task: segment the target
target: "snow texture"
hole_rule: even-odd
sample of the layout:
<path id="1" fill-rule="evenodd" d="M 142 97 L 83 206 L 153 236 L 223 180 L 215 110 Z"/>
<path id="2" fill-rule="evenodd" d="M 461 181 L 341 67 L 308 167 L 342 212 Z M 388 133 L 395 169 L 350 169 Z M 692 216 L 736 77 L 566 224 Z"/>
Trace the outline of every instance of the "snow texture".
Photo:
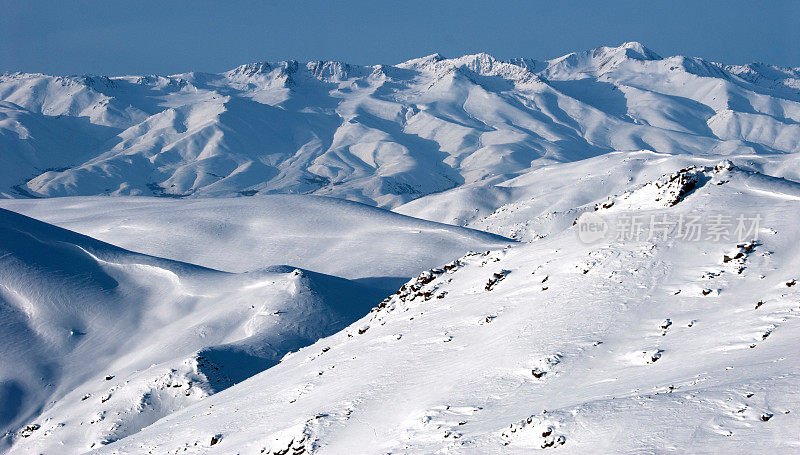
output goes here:
<path id="1" fill-rule="evenodd" d="M 221 74 L 107 77 L 0 74 L 0 422 L 0 453 L 267 453 L 271 454 L 414 453 L 795 453 L 800 451 L 800 170 L 800 71 L 761 64 L 733 66 L 682 56 L 663 58 L 637 42 L 541 60 L 500 61 L 484 53 L 449 59 L 436 54 L 395 65 L 358 66 L 335 62 L 252 63 Z M 653 220 L 718 220 L 760 220 L 739 239 L 720 236 L 720 225 L 691 240 L 673 235 L 628 236 L 619 228 L 635 216 Z"/>

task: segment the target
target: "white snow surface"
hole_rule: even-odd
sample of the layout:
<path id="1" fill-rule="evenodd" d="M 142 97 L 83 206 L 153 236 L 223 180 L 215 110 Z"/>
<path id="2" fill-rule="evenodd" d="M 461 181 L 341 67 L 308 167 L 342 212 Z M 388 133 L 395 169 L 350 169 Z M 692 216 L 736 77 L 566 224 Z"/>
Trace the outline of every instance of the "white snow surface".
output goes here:
<path id="1" fill-rule="evenodd" d="M 647 149 L 669 154 L 796 153 L 800 142 L 800 70 L 760 65 L 733 66 L 682 56 L 663 58 L 636 42 L 614 47 L 603 47 L 547 61 L 524 59 L 500 61 L 484 53 L 449 59 L 434 55 L 395 65 L 358 66 L 339 62 L 264 62 L 247 64 L 221 74 L 190 73 L 167 76 L 55 76 L 21 73 L 0 74 L 0 146 L 5 151 L 0 176 L 0 192 L 8 196 L 151 195 L 174 197 L 232 196 L 262 193 L 309 193 L 332 196 L 392 208 L 421 196 L 484 180 L 505 179 L 544 163 L 567 162 L 616 151 Z"/>
<path id="2" fill-rule="evenodd" d="M 298 453 L 527 453 L 540 449 L 579 453 L 747 453 L 760 452 L 793 453 L 800 450 L 800 352 L 800 292 L 797 287 L 800 184 L 722 164 L 682 171 L 698 177 L 697 185 L 685 195 L 669 184 L 677 169 L 647 185 L 633 186 L 626 193 L 610 196 L 615 204 L 594 212 L 609 219 L 627 214 L 667 216 L 725 213 L 764 217 L 759 229 L 743 244 L 732 241 L 662 239 L 618 240 L 612 236 L 592 244 L 581 243 L 571 225 L 537 240 L 489 252 L 468 254 L 459 260 L 416 277 L 363 318 L 342 331 L 290 355 L 278 365 L 238 385 L 162 419 L 141 432 L 102 449 L 100 453 L 206 453 Z"/>
<path id="3" fill-rule="evenodd" d="M 29 200 L 3 200 L 3 205 L 149 254 L 139 254 L 0 208 L 0 316 L 3 320 L 0 383 L 0 421 L 4 446 L 14 441 L 13 451 L 53 451 L 52 442 L 78 453 L 126 437 L 167 414 L 239 382 L 275 364 L 286 353 L 309 344 L 352 323 L 418 271 L 448 261 L 471 249 L 500 248 L 514 242 L 492 234 L 407 217 L 363 204 L 325 197 L 296 195 L 273 195 L 248 198 L 173 200 L 158 198 L 88 197 Z M 33 418 L 51 424 L 41 432 L 25 433 Z M 289 266 L 286 262 L 346 275 L 346 279 Z"/>
<path id="4" fill-rule="evenodd" d="M 550 59 L 500 61 L 484 53 L 450 59 L 435 54 L 396 65 L 358 66 L 335 62 L 254 63 L 220 74 L 190 73 L 175 76 L 65 77 L 13 73 L 0 76 L 0 345 L 0 453 L 268 453 L 272 454 L 413 453 L 800 453 L 800 90 L 800 71 L 759 64 L 732 66 L 686 57 L 663 57 L 635 42 Z M 617 229 L 633 216 L 654 220 L 728 217 L 732 232 L 738 216 L 761 222 L 740 240 L 715 237 L 707 230 L 697 240 L 668 236 L 625 237 Z M 606 223 L 607 233 L 587 239 L 586 221 Z"/>
<path id="5" fill-rule="evenodd" d="M 0 208 L 0 312 L 3 361 L 0 365 L 0 421 L 4 433 L 35 417 L 39 423 L 24 427 L 44 430 L 26 438 L 25 431 L 4 434 L 4 445 L 17 437 L 13 450 L 23 452 L 64 450 L 78 452 L 119 439 L 138 430 L 173 411 L 238 382 L 276 363 L 285 353 L 333 333 L 364 314 L 385 292 L 348 280 L 285 266 L 270 267 L 236 275 L 184 263 L 138 254 Z"/>
<path id="6" fill-rule="evenodd" d="M 513 178 L 491 183 L 476 183 L 420 198 L 396 208 L 394 212 L 410 214 L 425 219 L 470 227 L 522 240 L 534 239 L 569 226 L 582 211 L 591 210 L 599 199 L 621 193 L 654 180 L 662 175 L 689 166 L 714 166 L 722 160 L 729 160 L 739 168 L 778 177 L 795 182 L 800 181 L 800 155 L 752 155 L 748 154 L 705 156 L 661 154 L 648 150 L 629 152 L 615 152 L 575 162 L 543 165 Z"/>
<path id="7" fill-rule="evenodd" d="M 480 231 L 417 219 L 358 203 L 333 198 L 303 195 L 267 195 L 245 198 L 170 199 L 149 197 L 72 197 L 37 200 L 25 199 L 0 199 L 0 206 L 128 249 L 160 257 L 178 260 L 229 272 L 244 272 L 277 264 L 285 264 L 352 279 L 368 279 L 376 282 L 383 277 L 394 283 L 392 290 L 420 271 L 442 264 L 462 255 L 465 251 L 501 248 L 513 241 Z"/>

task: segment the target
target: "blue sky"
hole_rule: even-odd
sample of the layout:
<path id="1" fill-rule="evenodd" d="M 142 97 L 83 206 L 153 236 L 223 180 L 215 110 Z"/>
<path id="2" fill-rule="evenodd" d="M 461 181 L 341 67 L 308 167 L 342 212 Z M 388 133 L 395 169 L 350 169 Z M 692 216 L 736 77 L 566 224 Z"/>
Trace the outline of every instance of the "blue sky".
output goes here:
<path id="1" fill-rule="evenodd" d="M 500 58 L 520 57 L 553 58 L 569 52 L 636 40 L 662 55 L 692 55 L 735 64 L 757 61 L 792 67 L 800 67 L 800 1 L 676 0 L 665 1 L 645 0 L 632 1 L 600 0 L 500 1 L 374 0 L 192 1 L 107 0 L 103 1 L 0 0 L 0 71 L 24 71 L 63 74 L 169 74 L 193 70 L 219 72 L 247 62 L 263 60 L 340 60 L 356 64 L 393 63 L 437 52 L 449 57 L 484 51 Z"/>

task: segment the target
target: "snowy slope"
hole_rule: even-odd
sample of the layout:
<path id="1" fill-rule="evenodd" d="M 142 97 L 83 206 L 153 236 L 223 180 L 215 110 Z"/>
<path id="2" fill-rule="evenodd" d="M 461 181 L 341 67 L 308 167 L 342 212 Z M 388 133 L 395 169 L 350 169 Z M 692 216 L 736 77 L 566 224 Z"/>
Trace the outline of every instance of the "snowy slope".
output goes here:
<path id="1" fill-rule="evenodd" d="M 242 272 L 277 264 L 288 264 L 306 269 L 347 278 L 400 278 L 399 282 L 390 279 L 391 291 L 417 273 L 460 256 L 466 251 L 500 248 L 508 244 L 509 240 L 477 231 L 412 218 L 362 204 L 332 198 L 298 195 L 268 195 L 233 199 L 173 199 L 134 197 L 109 198 L 105 197 L 0 200 L 0 206 L 134 251 L 231 272 Z"/>
<path id="2" fill-rule="evenodd" d="M 712 155 L 698 156 L 682 154 L 675 155 L 663 154 L 647 150 L 630 152 L 615 152 L 575 162 L 544 165 L 513 178 L 493 183 L 480 182 L 420 198 L 398 207 L 393 211 L 444 223 L 466 226 L 522 240 L 530 240 L 564 228 L 570 225 L 581 211 L 591 209 L 599 197 L 621 193 L 631 187 L 651 181 L 666 173 L 692 165 L 703 166 L 714 165 L 727 158 L 740 168 L 800 182 L 800 155 Z"/>
<path id="3" fill-rule="evenodd" d="M 284 354 L 333 333 L 359 317 L 384 296 L 384 292 L 348 280 L 285 266 L 234 274 L 131 252 L 0 208 L 0 358 L 0 448 L 14 442 L 15 453 L 63 452 L 76 453 L 122 438 L 176 410 L 234 384 L 276 363 Z"/>
<path id="4" fill-rule="evenodd" d="M 86 195 L 233 196 L 260 193 L 310 193 L 337 197 L 392 208 L 422 196 L 476 182 L 504 180 L 543 164 L 574 161 L 615 151 L 647 149 L 672 154 L 797 153 L 800 140 L 800 71 L 759 64 L 730 66 L 682 56 L 663 58 L 636 42 L 614 47 L 603 47 L 546 61 L 520 59 L 504 62 L 482 53 L 448 60 L 436 54 L 395 65 L 356 66 L 338 62 L 288 62 L 248 64 L 220 74 L 190 73 L 171 76 L 79 76 L 61 77 L 16 73 L 0 75 L 0 147 L 3 163 L 0 173 L 0 193 L 10 197 Z"/>
<path id="5" fill-rule="evenodd" d="M 800 450 L 800 356 L 796 348 L 800 338 L 798 211 L 800 207 L 800 183 L 739 169 L 726 162 L 713 166 L 673 169 L 645 184 L 634 184 L 617 194 L 597 194 L 598 209 L 590 212 L 610 223 L 630 215 L 665 217 L 725 215 L 763 218 L 757 230 L 741 233 L 746 240 L 706 237 L 684 240 L 676 236 L 633 239 L 618 239 L 613 232 L 594 243 L 581 242 L 572 224 L 535 241 L 485 253 L 471 255 L 415 278 L 362 319 L 342 331 L 286 357 L 280 364 L 242 383 L 162 419 L 141 432 L 102 449 L 100 453 L 523 453 L 541 449 L 580 453 L 593 452 L 792 453 Z"/>
<path id="6" fill-rule="evenodd" d="M 761 64 L 731 66 L 688 57 L 662 57 L 636 42 L 543 60 L 500 61 L 484 53 L 449 59 L 436 54 L 395 65 L 358 66 L 335 62 L 252 63 L 221 74 L 113 77 L 0 74 L 0 359 L 0 450 L 12 453 L 521 453 L 550 448 L 566 452 L 800 453 L 799 258 L 800 166 L 800 71 Z M 635 222 L 651 227 L 703 219 L 706 236 L 628 236 L 623 229 Z M 761 219 L 759 228 L 738 239 L 714 237 L 724 218 L 732 232 L 738 216 Z"/>

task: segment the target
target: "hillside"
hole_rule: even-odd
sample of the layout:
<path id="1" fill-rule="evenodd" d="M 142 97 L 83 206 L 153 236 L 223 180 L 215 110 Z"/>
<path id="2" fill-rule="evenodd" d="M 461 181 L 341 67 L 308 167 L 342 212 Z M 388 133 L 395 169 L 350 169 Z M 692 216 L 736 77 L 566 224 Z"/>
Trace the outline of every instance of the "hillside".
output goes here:
<path id="1" fill-rule="evenodd" d="M 132 195 L 177 197 L 232 196 L 272 193 L 307 193 L 331 196 L 392 208 L 422 196 L 477 182 L 502 181 L 543 164 L 572 161 L 613 152 L 646 149 L 669 154 L 768 154 L 797 152 L 800 141 L 800 71 L 761 65 L 732 66 L 681 56 L 663 58 L 636 42 L 614 47 L 602 47 L 545 61 L 520 59 L 504 62 L 483 53 L 451 59 L 433 55 L 396 65 L 357 66 L 339 62 L 263 62 L 244 65 L 222 74 L 190 73 L 168 76 L 58 76 L 13 73 L 0 76 L 0 141 L 6 164 L 0 174 L 0 193 L 10 197 L 94 195 Z"/>
<path id="2" fill-rule="evenodd" d="M 800 222 L 800 70 L 757 64 L 735 66 L 682 56 L 664 57 L 634 41 L 546 60 L 524 58 L 502 61 L 484 53 L 448 59 L 436 54 L 393 65 L 358 66 L 339 62 L 258 62 L 220 73 L 109 77 L 8 73 L 0 75 L 0 431 L 1 453 L 222 453 L 282 455 L 364 453 L 526 453 L 541 450 L 575 453 L 800 453 Z"/>
<path id="3" fill-rule="evenodd" d="M 324 273 L 355 279 L 389 278 L 390 292 L 409 278 L 424 270 L 459 257 L 466 251 L 506 247 L 510 240 L 483 232 L 417 219 L 357 203 L 332 198 L 298 195 L 268 195 L 248 198 L 224 199 L 217 198 L 180 200 L 145 197 L 83 197 L 34 200 L 0 200 L 0 206 L 128 249 L 156 256 L 183 261 L 229 272 L 244 272 L 277 264 L 287 264 Z"/>
<path id="4" fill-rule="evenodd" d="M 15 441 L 14 450 L 28 453 L 57 445 L 73 453 L 115 441 L 137 431 L 173 411 L 211 395 L 277 363 L 284 354 L 337 331 L 359 317 L 383 297 L 384 292 L 350 281 L 286 266 L 268 268 L 243 274 L 231 274 L 189 264 L 134 253 L 0 208 L 0 332 L 2 363 L 0 367 L 0 448 Z"/>
<path id="5" fill-rule="evenodd" d="M 600 207 L 588 211 L 609 224 L 608 234 L 587 244 L 572 225 L 539 240 L 502 250 L 468 255 L 443 267 L 422 273 L 350 327 L 286 357 L 279 365 L 235 387 L 167 417 L 137 434 L 105 448 L 101 453 L 203 453 L 207 451 L 247 453 L 342 453 L 367 450 L 373 453 L 526 453 L 543 448 L 579 452 L 656 452 L 673 450 L 706 453 L 793 452 L 799 450 L 798 418 L 800 359 L 795 348 L 800 338 L 797 278 L 798 256 L 796 215 L 800 201 L 800 184 L 747 171 L 725 163 L 677 170 L 599 201 Z M 619 237 L 622 220 L 633 215 L 677 222 L 682 217 L 700 216 L 706 229 L 698 239 L 681 237 L 683 230 L 628 239 Z M 740 232 L 735 220 L 728 230 L 713 229 L 715 215 L 761 221 Z"/>

